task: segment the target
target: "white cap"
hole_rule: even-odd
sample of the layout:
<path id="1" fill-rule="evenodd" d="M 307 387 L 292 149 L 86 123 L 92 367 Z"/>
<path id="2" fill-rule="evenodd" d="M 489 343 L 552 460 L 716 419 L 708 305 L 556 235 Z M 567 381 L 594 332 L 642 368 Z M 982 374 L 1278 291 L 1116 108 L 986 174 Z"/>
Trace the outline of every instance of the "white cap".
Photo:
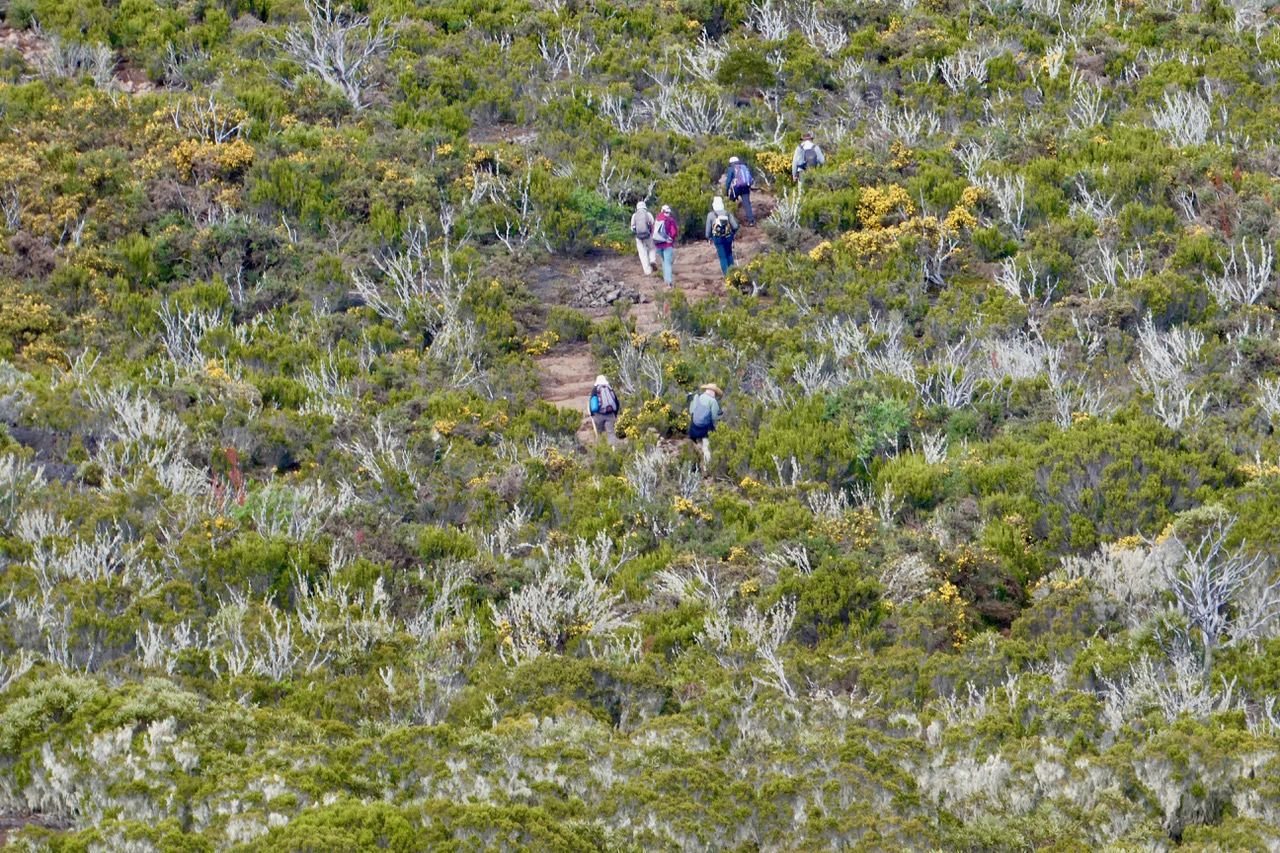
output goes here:
<path id="1" fill-rule="evenodd" d="M 636 203 L 636 210 L 646 210 L 647 208 L 645 201 L 641 200 Z"/>
<path id="2" fill-rule="evenodd" d="M 739 158 L 735 156 L 731 156 L 728 162 L 731 164 L 735 164 L 740 163 Z"/>
<path id="3" fill-rule="evenodd" d="M 608 386 L 609 383 L 605 375 L 601 374 L 596 377 L 595 382 L 595 386 Z"/>
<path id="4" fill-rule="evenodd" d="M 713 200 L 712 207 L 713 211 L 718 212 L 724 212 L 725 208 L 723 198 L 717 195 Z"/>
<path id="5" fill-rule="evenodd" d="M 670 213 L 672 208 L 666 204 L 661 205 L 661 212 Z"/>

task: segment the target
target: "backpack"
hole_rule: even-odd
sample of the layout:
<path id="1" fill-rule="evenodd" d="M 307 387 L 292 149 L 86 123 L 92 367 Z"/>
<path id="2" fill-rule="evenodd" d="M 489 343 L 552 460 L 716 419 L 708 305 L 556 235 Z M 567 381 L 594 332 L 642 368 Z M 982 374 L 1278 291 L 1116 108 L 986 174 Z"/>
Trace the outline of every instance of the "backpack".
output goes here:
<path id="1" fill-rule="evenodd" d="M 654 239 L 659 242 L 673 242 L 669 233 L 667 220 L 663 218 L 656 219 L 653 235 Z"/>
<path id="2" fill-rule="evenodd" d="M 652 235 L 653 225 L 653 221 L 651 217 L 646 225 L 643 219 L 640 222 L 633 225 L 632 232 L 635 237 L 642 240 L 648 239 Z"/>
<path id="3" fill-rule="evenodd" d="M 805 169 L 811 168 L 817 165 L 817 151 L 816 146 L 811 146 L 807 148 L 802 148 L 803 165 Z"/>
<path id="4" fill-rule="evenodd" d="M 618 411 L 618 400 L 616 394 L 610 386 L 597 386 L 592 398 L 595 402 L 596 408 L 592 410 L 592 414 L 616 414 Z"/>
<path id="5" fill-rule="evenodd" d="M 739 163 L 732 167 L 733 171 L 731 182 L 731 188 L 735 193 L 745 189 L 749 189 L 753 181 L 753 176 L 749 168 L 744 164 Z"/>
<path id="6" fill-rule="evenodd" d="M 706 394 L 699 394 L 695 397 L 691 413 L 691 426 L 703 431 L 712 425 L 712 410 Z"/>
<path id="7" fill-rule="evenodd" d="M 718 216 L 713 224 L 711 231 L 713 238 L 729 238 L 733 236 L 733 232 L 731 222 L 727 214 L 722 214 Z"/>

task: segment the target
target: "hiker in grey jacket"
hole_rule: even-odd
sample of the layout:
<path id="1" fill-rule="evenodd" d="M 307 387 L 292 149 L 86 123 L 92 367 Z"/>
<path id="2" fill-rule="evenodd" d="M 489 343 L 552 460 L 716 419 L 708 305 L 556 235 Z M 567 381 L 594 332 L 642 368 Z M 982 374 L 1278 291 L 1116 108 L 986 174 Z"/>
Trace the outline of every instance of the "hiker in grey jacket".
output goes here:
<path id="1" fill-rule="evenodd" d="M 792 172 L 793 180 L 798 180 L 801 172 L 811 167 L 825 165 L 825 156 L 821 148 L 815 144 L 811 133 L 807 132 L 802 135 L 802 142 L 794 151 L 792 161 Z"/>
<path id="2" fill-rule="evenodd" d="M 726 210 L 722 196 L 716 196 L 713 201 L 713 206 L 706 219 L 706 238 L 712 242 L 716 249 L 722 270 L 722 275 L 727 275 L 729 267 L 734 265 L 732 250 L 734 236 L 740 227 L 735 217 Z"/>
<path id="3" fill-rule="evenodd" d="M 703 453 L 704 465 L 710 465 L 711 455 L 709 444 L 709 434 L 717 428 L 721 415 L 721 408 L 718 398 L 723 396 L 723 391 L 714 382 L 701 385 L 698 393 L 691 398 L 689 409 L 690 423 L 689 436 Z"/>
<path id="4" fill-rule="evenodd" d="M 639 201 L 636 205 L 636 210 L 631 218 L 630 229 L 635 239 L 637 251 L 639 256 L 645 276 L 651 276 L 658 259 L 653 239 L 653 233 L 655 221 L 654 217 L 650 214 L 644 201 Z"/>

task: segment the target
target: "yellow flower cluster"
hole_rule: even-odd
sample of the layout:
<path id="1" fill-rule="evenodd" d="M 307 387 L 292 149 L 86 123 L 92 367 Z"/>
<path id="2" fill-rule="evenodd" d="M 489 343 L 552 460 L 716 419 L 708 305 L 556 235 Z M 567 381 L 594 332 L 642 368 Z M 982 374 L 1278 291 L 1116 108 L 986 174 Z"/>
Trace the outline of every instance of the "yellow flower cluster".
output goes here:
<path id="1" fill-rule="evenodd" d="M 862 189 L 859 201 L 858 220 L 864 229 L 872 229 L 882 227 L 885 216 L 898 211 L 903 217 L 910 217 L 915 211 L 906 189 L 896 183 L 882 189 L 871 187 Z"/>
<path id="2" fill-rule="evenodd" d="M 766 173 L 776 178 L 790 175 L 792 162 L 790 156 L 782 152 L 765 150 L 758 152 L 755 156 L 757 166 Z"/>
<path id="3" fill-rule="evenodd" d="M 1238 467 L 1238 471 L 1250 480 L 1280 476 L 1280 466 L 1273 462 L 1260 462 L 1257 464 L 1243 464 Z"/>
<path id="4" fill-rule="evenodd" d="M 532 338 L 525 339 L 524 348 L 525 353 L 535 357 L 539 357 L 549 352 L 560 340 L 558 334 L 551 330 L 547 330 L 542 333 Z"/>
<path id="5" fill-rule="evenodd" d="M 680 347 L 680 338 L 675 332 L 664 329 L 658 333 L 656 337 L 658 343 L 664 350 L 671 351 L 677 351 Z"/>
<path id="6" fill-rule="evenodd" d="M 218 177 L 229 177 L 239 174 L 253 162 L 254 154 L 253 147 L 240 138 L 220 145 L 191 139 L 180 141 L 171 154 L 174 165 L 184 180 L 197 179 L 203 181 Z"/>
<path id="7" fill-rule="evenodd" d="M 680 496 L 675 496 L 673 504 L 677 513 L 686 517 L 706 521 L 710 521 L 714 518 L 711 514 L 699 507 L 690 500 Z"/>

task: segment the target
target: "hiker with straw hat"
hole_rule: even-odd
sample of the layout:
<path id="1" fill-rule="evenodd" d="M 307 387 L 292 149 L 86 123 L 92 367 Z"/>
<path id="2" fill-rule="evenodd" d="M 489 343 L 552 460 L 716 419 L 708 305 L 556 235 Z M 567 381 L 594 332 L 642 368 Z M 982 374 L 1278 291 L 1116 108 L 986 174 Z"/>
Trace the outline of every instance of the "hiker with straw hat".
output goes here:
<path id="1" fill-rule="evenodd" d="M 719 398 L 723 396 L 723 391 L 714 383 L 707 383 L 699 387 L 699 393 L 692 398 L 689 408 L 690 421 L 689 436 L 701 449 L 705 466 L 710 466 L 711 454 L 709 446 L 709 435 L 717 426 L 721 413 Z"/>
<path id="2" fill-rule="evenodd" d="M 792 172 L 793 180 L 799 181 L 800 174 L 807 169 L 825 164 L 825 156 L 821 148 L 814 143 L 812 133 L 804 132 L 801 143 L 794 151 L 792 161 Z"/>

